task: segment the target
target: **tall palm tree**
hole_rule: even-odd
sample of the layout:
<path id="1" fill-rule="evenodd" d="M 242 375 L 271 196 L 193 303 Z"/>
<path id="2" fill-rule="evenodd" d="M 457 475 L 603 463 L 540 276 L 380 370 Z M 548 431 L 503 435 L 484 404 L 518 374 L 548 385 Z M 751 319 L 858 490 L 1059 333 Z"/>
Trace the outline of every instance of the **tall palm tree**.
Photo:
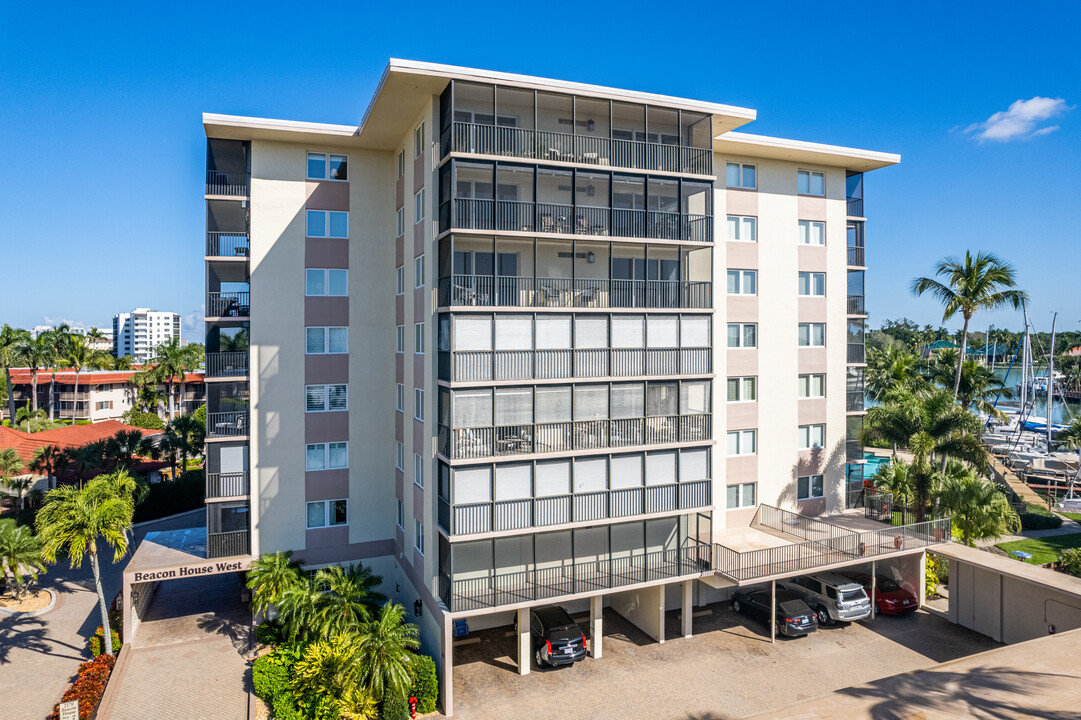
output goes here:
<path id="1" fill-rule="evenodd" d="M 0 330 L 0 366 L 4 371 L 6 384 L 8 412 L 9 417 L 14 425 L 16 412 L 13 388 L 11 380 L 11 368 L 22 365 L 21 349 L 29 340 L 29 333 L 25 330 L 14 328 L 5 323 Z"/>
<path id="2" fill-rule="evenodd" d="M 292 550 L 270 554 L 264 554 L 252 563 L 246 575 L 246 584 L 252 591 L 251 607 L 254 614 L 265 614 L 271 606 L 278 603 L 289 588 L 299 587 L 303 582 L 300 572 L 300 562 L 292 560 Z"/>
<path id="3" fill-rule="evenodd" d="M 30 369 L 31 377 L 31 406 L 34 411 L 38 411 L 37 395 L 38 375 L 40 370 L 48 366 L 50 361 L 49 350 L 50 345 L 44 333 L 32 339 L 28 332 L 21 340 L 17 350 L 20 361 Z"/>
<path id="4" fill-rule="evenodd" d="M 373 574 L 369 568 L 359 563 L 345 568 L 336 565 L 321 569 L 314 575 L 313 584 L 322 591 L 322 595 L 312 612 L 311 619 L 321 637 L 329 637 L 338 634 L 355 632 L 365 623 L 371 620 L 381 604 L 386 602 L 386 597 L 374 590 L 382 581 L 381 577 Z"/>
<path id="5" fill-rule="evenodd" d="M 882 402 L 890 391 L 901 388 L 915 391 L 923 388 L 927 384 L 919 372 L 919 357 L 903 348 L 895 346 L 891 346 L 884 350 L 869 350 L 867 356 L 867 365 L 865 377 L 865 386 L 868 394 L 876 401 Z"/>
<path id="6" fill-rule="evenodd" d="M 78 336 L 71 333 L 70 328 L 65 322 L 39 335 L 45 347 L 44 354 L 45 366 L 50 369 L 50 377 L 48 399 L 48 415 L 50 422 L 55 420 L 55 391 L 56 369 L 63 357 L 67 354 L 73 338 Z"/>
<path id="7" fill-rule="evenodd" d="M 46 445 L 38 448 L 35 452 L 34 457 L 28 467 L 32 471 L 47 476 L 50 489 L 54 488 L 56 483 L 56 476 L 62 460 L 63 452 L 58 446 L 52 445 Z"/>
<path id="8" fill-rule="evenodd" d="M 106 351 L 99 349 L 92 349 L 84 337 L 77 335 L 71 335 L 63 354 L 59 358 L 60 364 L 73 369 L 75 373 L 74 388 L 74 395 L 77 399 L 80 372 L 84 369 L 101 368 L 109 364 L 111 357 Z M 77 400 L 73 400 L 71 424 L 75 425 Z"/>
<path id="9" fill-rule="evenodd" d="M 179 340 L 174 338 L 167 343 L 157 346 L 156 355 L 151 361 L 154 366 L 153 372 L 158 382 L 166 385 L 168 389 L 169 402 L 168 415 L 171 420 L 175 415 L 175 385 L 186 380 L 186 371 L 196 367 L 199 361 L 198 354 L 200 350 L 193 345 L 180 345 Z"/>
<path id="10" fill-rule="evenodd" d="M 419 646 L 419 628 L 415 625 L 405 622 L 405 611 L 402 606 L 389 601 L 381 608 L 377 617 L 363 625 L 358 640 L 358 659 L 362 670 L 361 683 L 375 699 L 382 700 L 390 693 L 404 698 L 411 688 L 415 677 L 416 657 L 415 651 Z"/>
<path id="11" fill-rule="evenodd" d="M 23 470 L 23 462 L 13 447 L 0 451 L 0 483 L 18 492 L 20 510 L 24 509 L 23 504 L 23 494 L 32 482 L 28 480 L 22 481 L 16 478 Z"/>
<path id="12" fill-rule="evenodd" d="M 947 467 L 938 496 L 939 507 L 961 531 L 964 544 L 971 545 L 974 539 L 995 538 L 1020 528 L 1020 519 L 1002 492 L 986 479 L 977 477 L 973 471 L 958 461 L 951 461 Z"/>
<path id="13" fill-rule="evenodd" d="M 136 458 L 141 457 L 152 457 L 156 452 L 156 447 L 154 441 L 137 430 L 122 430 L 106 440 L 105 457 L 109 459 L 114 467 L 130 470 L 138 464 Z"/>
<path id="14" fill-rule="evenodd" d="M 284 635 L 294 642 L 304 643 L 318 638 L 315 629 L 314 615 L 315 609 L 322 600 L 323 592 L 309 578 L 291 586 L 286 587 L 276 603 Z"/>
<path id="15" fill-rule="evenodd" d="M 205 427 L 191 415 L 181 415 L 172 420 L 166 427 L 165 438 L 177 451 L 180 456 L 182 471 L 187 473 L 187 460 L 190 455 L 196 455 L 201 452 L 205 437 Z"/>
<path id="16" fill-rule="evenodd" d="M 16 600 L 21 598 L 23 587 L 23 573 L 27 574 L 36 582 L 39 572 L 45 572 L 41 543 L 28 527 L 8 523 L 0 527 L 0 569 L 3 573 L 5 581 L 10 574 L 14 584 L 14 596 Z"/>
<path id="17" fill-rule="evenodd" d="M 901 510 L 902 524 L 907 524 L 907 513 L 912 506 L 915 496 L 915 477 L 911 470 L 911 466 L 903 460 L 895 457 L 887 464 L 880 467 L 878 471 L 871 479 L 875 486 L 890 492 L 893 496 L 894 502 Z"/>
<path id="18" fill-rule="evenodd" d="M 106 441 L 98 441 L 79 447 L 68 448 L 64 451 L 69 465 L 74 472 L 80 483 L 93 476 L 105 466 Z"/>
<path id="19" fill-rule="evenodd" d="M 947 321 L 960 311 L 963 319 L 959 357 L 954 382 L 953 396 L 956 400 L 959 392 L 961 365 L 966 352 L 969 323 L 974 314 L 981 308 L 990 310 L 1011 304 L 1017 310 L 1027 298 L 1026 293 L 1016 289 L 1015 271 L 1012 265 L 1001 260 L 994 254 L 980 251 L 975 257 L 967 250 L 964 259 L 946 257 L 936 265 L 935 276 L 944 280 L 925 277 L 915 278 L 912 283 L 912 292 L 917 295 L 929 293 L 944 305 L 943 321 Z"/>
<path id="20" fill-rule="evenodd" d="M 125 483 L 109 476 L 99 476 L 80 488 L 65 486 L 48 492 L 44 506 L 37 513 L 35 524 L 43 545 L 43 558 L 53 564 L 60 552 L 68 556 L 72 568 L 80 568 L 84 559 L 89 553 L 99 605 L 106 654 L 113 655 L 107 605 L 102 585 L 98 554 L 98 538 L 113 549 L 113 563 L 117 562 L 126 554 L 134 510 L 134 499 L 131 493 L 120 489 Z"/>

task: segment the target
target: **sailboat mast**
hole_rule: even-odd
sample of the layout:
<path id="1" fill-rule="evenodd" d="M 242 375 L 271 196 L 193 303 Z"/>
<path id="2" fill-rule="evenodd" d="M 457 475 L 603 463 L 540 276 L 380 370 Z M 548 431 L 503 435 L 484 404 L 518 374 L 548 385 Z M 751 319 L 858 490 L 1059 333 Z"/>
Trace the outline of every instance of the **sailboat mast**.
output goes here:
<path id="1" fill-rule="evenodd" d="M 1046 426 L 1047 448 L 1049 453 L 1052 448 L 1052 421 L 1054 378 L 1054 359 L 1055 335 L 1057 313 L 1053 314 L 1049 359 L 1047 386 L 1046 419 Z"/>
<path id="2" fill-rule="evenodd" d="M 1022 343 L 1022 366 L 1020 418 L 1022 421 L 1027 415 L 1027 405 L 1029 386 L 1029 380 L 1028 371 L 1030 366 L 1029 343 L 1029 326 L 1027 312 L 1024 302 L 1022 302 L 1023 315 L 1024 321 L 1024 333 Z"/>

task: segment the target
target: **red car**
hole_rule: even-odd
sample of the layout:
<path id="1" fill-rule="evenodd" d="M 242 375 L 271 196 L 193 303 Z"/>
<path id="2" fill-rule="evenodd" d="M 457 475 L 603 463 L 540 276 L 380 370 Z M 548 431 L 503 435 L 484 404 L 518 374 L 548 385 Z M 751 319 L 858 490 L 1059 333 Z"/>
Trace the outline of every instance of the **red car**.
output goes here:
<path id="1" fill-rule="evenodd" d="M 919 605 L 917 598 L 913 593 L 901 587 L 892 579 L 882 575 L 876 576 L 876 586 L 874 595 L 872 595 L 872 578 L 868 575 L 853 572 L 839 573 L 860 584 L 876 604 L 876 613 L 886 615 L 899 615 L 916 610 Z"/>

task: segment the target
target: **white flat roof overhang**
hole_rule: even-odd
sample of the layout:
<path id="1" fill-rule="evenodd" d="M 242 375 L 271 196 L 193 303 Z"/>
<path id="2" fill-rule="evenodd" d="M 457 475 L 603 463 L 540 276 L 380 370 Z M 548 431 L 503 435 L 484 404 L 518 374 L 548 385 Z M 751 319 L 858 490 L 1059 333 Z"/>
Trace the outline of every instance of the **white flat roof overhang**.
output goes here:
<path id="1" fill-rule="evenodd" d="M 834 166 L 857 172 L 866 172 L 900 163 L 901 156 L 897 154 L 764 136 L 739 132 L 727 132 L 714 137 L 714 148 L 716 152 L 738 156 L 748 156 L 806 163 L 812 165 Z"/>

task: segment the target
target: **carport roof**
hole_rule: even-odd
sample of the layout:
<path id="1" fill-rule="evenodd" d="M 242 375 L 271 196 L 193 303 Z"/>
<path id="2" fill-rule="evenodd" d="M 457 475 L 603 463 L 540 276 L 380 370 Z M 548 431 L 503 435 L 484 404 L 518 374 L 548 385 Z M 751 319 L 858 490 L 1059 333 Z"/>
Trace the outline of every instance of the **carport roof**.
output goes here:
<path id="1" fill-rule="evenodd" d="M 936 554 L 944 556 L 1033 584 L 1079 596 L 1081 596 L 1081 578 L 1002 556 L 986 551 L 954 543 L 934 548 Z"/>

